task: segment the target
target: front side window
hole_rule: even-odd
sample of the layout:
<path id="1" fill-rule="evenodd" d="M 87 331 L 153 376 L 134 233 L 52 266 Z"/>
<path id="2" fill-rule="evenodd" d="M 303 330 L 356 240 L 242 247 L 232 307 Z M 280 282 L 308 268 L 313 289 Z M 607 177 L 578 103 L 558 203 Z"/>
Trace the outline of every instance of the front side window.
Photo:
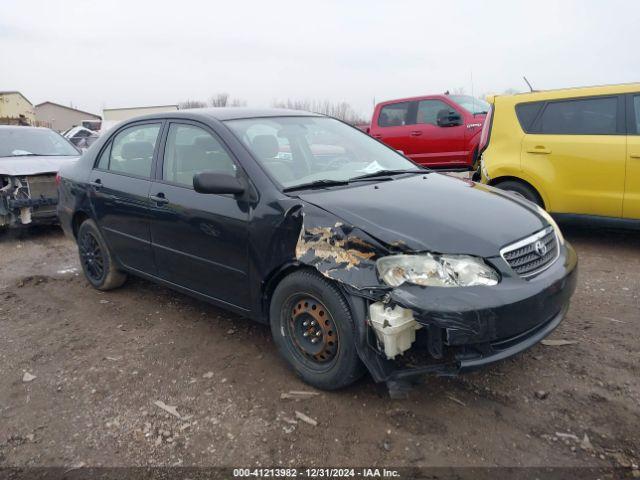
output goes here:
<path id="1" fill-rule="evenodd" d="M 111 144 L 110 148 L 106 148 L 99 162 L 99 168 L 107 169 L 115 172 L 144 177 L 150 177 L 153 155 L 160 130 L 161 124 L 148 124 L 132 126 L 123 130 L 116 135 Z M 110 152 L 107 163 L 103 157 L 108 150 Z"/>
<path id="2" fill-rule="evenodd" d="M 408 117 L 410 102 L 404 102 L 382 106 L 377 124 L 382 127 L 401 126 L 409 124 L 409 120 Z"/>
<path id="3" fill-rule="evenodd" d="M 192 125 L 174 123 L 170 125 L 165 149 L 163 167 L 163 179 L 170 182 L 192 187 L 194 174 L 207 171 L 235 176 L 236 172 L 235 164 L 227 152 L 213 135 L 202 128 Z"/>
<path id="4" fill-rule="evenodd" d="M 543 112 L 536 130 L 544 134 L 587 135 L 611 135 L 617 133 L 617 105 L 618 101 L 616 97 L 606 97 L 552 102 L 548 104 Z"/>
<path id="5" fill-rule="evenodd" d="M 423 100 L 418 103 L 417 115 L 416 120 L 418 124 L 428 124 L 436 126 L 438 125 L 438 118 L 447 118 L 452 113 L 457 113 L 451 106 L 439 100 Z"/>
<path id="6" fill-rule="evenodd" d="M 332 181 L 346 182 L 363 175 L 368 175 L 385 170 L 420 170 L 417 166 L 395 151 L 383 145 L 361 131 L 334 119 L 323 117 L 268 117 L 251 119 L 227 120 L 226 124 L 247 147 L 256 159 L 275 180 L 286 189 L 314 182 Z"/>

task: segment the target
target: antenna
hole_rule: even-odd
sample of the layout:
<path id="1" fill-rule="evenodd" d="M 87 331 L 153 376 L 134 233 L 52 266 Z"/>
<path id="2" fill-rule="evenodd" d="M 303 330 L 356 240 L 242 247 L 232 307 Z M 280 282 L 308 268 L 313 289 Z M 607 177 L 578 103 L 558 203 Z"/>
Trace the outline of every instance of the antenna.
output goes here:
<path id="1" fill-rule="evenodd" d="M 534 90 L 530 83 L 527 79 L 526 76 L 523 76 L 524 81 L 525 81 L 529 88 L 531 92 L 534 92 Z"/>

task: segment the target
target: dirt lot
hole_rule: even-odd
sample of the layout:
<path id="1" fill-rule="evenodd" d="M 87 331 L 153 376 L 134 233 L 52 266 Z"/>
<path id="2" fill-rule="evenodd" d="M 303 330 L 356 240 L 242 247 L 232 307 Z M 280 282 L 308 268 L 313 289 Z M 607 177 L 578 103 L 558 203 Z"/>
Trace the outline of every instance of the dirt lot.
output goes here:
<path id="1" fill-rule="evenodd" d="M 56 227 L 5 235 L 0 244 L 0 466 L 118 466 L 122 465 L 329 466 L 515 466 L 638 465 L 640 456 L 640 233 L 573 228 L 565 232 L 580 256 L 580 283 L 567 318 L 551 338 L 576 342 L 562 346 L 539 345 L 528 352 L 485 371 L 451 380 L 430 378 L 406 400 L 390 401 L 384 388 L 367 378 L 345 391 L 326 393 L 304 400 L 281 399 L 281 394 L 293 390 L 310 390 L 289 371 L 276 352 L 267 327 L 239 318 L 199 301 L 133 278 L 121 289 L 103 294 L 89 287 L 81 275 L 74 245 Z M 318 421 L 317 427 L 296 419 L 296 410 Z M 176 408 L 179 419 L 154 404 L 157 400 Z"/>

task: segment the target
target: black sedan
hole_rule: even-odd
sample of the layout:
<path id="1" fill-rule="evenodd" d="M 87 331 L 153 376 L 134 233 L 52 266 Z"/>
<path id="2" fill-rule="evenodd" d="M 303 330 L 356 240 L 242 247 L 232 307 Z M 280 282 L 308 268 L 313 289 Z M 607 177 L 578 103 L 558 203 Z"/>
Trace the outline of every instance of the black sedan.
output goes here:
<path id="1" fill-rule="evenodd" d="M 335 389 L 351 384 L 368 370 L 376 381 L 387 381 L 392 388 L 403 388 L 409 378 L 428 373 L 450 375 L 477 368 L 514 355 L 538 342 L 558 326 L 565 314 L 576 283 L 577 256 L 549 215 L 530 202 L 486 186 L 441 175 L 422 168 L 362 132 L 335 119 L 298 111 L 231 108 L 193 110 L 146 116 L 131 120 L 99 139 L 75 165 L 61 170 L 58 212 L 64 231 L 77 241 L 85 277 L 96 289 L 107 290 L 121 286 L 130 274 L 146 278 L 270 325 L 277 347 L 298 375 L 318 388 Z"/>

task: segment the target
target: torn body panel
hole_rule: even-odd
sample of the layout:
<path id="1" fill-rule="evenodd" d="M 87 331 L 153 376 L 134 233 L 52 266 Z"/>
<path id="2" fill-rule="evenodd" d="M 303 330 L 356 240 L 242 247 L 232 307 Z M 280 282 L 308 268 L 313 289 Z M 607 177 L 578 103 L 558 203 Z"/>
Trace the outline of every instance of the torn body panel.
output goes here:
<path id="1" fill-rule="evenodd" d="M 389 287 L 378 278 L 376 260 L 387 255 L 424 253 L 411 250 L 404 241 L 384 242 L 322 209 L 309 205 L 299 209 L 302 219 L 295 251 L 296 260 L 301 264 L 313 267 L 325 276 L 340 283 L 348 295 L 359 297 L 364 304 L 359 321 L 364 323 L 359 351 L 361 357 L 377 381 L 391 381 L 427 373 L 451 375 L 505 358 L 528 348 L 550 333 L 560 323 L 575 287 L 577 258 L 571 246 L 563 247 L 561 257 L 540 279 L 525 280 L 513 273 L 502 257 L 490 257 L 486 260 L 502 274 L 500 288 L 482 286 L 453 288 L 427 287 L 406 283 L 398 287 Z M 402 329 L 384 319 L 394 320 L 397 308 L 408 313 Z M 372 321 L 371 307 L 380 312 L 378 324 Z M 393 334 L 385 334 L 384 323 Z"/>

